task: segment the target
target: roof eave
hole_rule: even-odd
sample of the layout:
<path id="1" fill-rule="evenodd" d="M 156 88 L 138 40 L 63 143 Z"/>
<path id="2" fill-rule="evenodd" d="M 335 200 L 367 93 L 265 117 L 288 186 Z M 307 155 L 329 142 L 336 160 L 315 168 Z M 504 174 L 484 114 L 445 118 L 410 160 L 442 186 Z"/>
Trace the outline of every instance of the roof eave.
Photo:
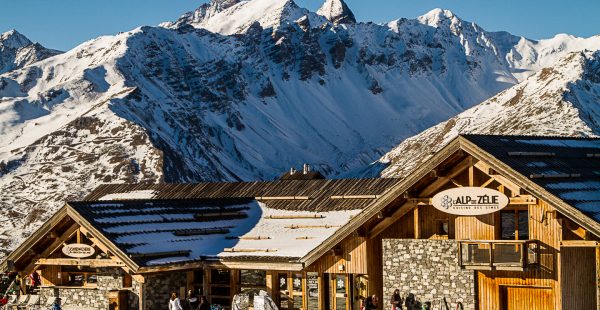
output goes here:
<path id="1" fill-rule="evenodd" d="M 59 222 L 67 215 L 67 204 L 61 208 L 49 219 L 37 230 L 5 258 L 0 265 L 0 271 L 5 272 L 8 268 L 8 261 L 16 261 L 20 259 L 31 247 L 45 235 Z"/>
<path id="2" fill-rule="evenodd" d="M 429 173 L 433 169 L 447 159 L 453 154 L 460 149 L 459 139 L 456 138 L 413 171 L 410 175 L 393 187 L 387 190 L 381 197 L 374 200 L 371 204 L 332 235 L 302 258 L 300 260 L 305 266 L 309 266 L 321 257 L 327 251 L 354 232 L 358 226 L 362 225 L 378 213 L 382 209 L 389 204 L 400 195 L 406 191 L 418 181 Z"/>
<path id="3" fill-rule="evenodd" d="M 101 242 L 115 255 L 133 272 L 137 272 L 141 267 L 134 261 L 124 252 L 119 248 L 109 239 L 102 233 L 98 230 L 86 219 L 77 212 L 77 210 L 67 203 L 65 207 L 67 214 L 81 226 L 88 230 L 90 234 Z"/>

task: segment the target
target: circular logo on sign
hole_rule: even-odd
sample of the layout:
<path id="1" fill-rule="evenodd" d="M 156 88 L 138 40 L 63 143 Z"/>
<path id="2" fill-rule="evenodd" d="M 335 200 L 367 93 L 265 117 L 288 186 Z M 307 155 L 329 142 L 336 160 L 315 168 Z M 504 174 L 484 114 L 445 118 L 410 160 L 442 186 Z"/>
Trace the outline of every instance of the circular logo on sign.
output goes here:
<path id="1" fill-rule="evenodd" d="M 448 195 L 444 195 L 446 196 L 443 196 L 441 201 L 441 205 L 443 208 L 448 209 L 452 206 L 452 200 Z"/>

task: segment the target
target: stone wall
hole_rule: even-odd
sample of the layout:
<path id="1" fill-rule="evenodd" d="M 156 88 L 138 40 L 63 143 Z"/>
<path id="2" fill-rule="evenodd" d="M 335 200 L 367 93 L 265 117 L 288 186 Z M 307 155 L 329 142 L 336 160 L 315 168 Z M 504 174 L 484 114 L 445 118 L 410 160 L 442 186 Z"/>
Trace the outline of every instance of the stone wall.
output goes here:
<path id="1" fill-rule="evenodd" d="M 146 309 L 151 310 L 158 310 L 167 309 L 171 292 L 176 292 L 179 294 L 181 287 L 186 287 L 187 283 L 187 276 L 186 272 L 173 272 L 169 273 L 153 274 L 146 276 L 142 295 L 145 297 Z"/>
<path id="2" fill-rule="evenodd" d="M 383 264 L 384 306 L 388 306 L 391 295 L 395 289 L 399 289 L 403 299 L 412 292 L 420 303 L 430 302 L 437 308 L 445 297 L 451 309 L 456 309 L 456 303 L 460 301 L 465 309 L 475 309 L 475 271 L 463 270 L 458 266 L 458 243 L 454 240 L 396 239 L 383 239 L 382 244 Z"/>
<path id="3" fill-rule="evenodd" d="M 118 290 L 123 288 L 123 271 L 120 269 L 101 269 L 97 277 L 97 287 L 92 288 L 74 287 L 41 287 L 40 292 L 42 303 L 45 304 L 47 299 L 51 297 L 61 297 L 64 310 L 73 309 L 109 309 L 109 302 L 108 293 L 112 290 Z"/>

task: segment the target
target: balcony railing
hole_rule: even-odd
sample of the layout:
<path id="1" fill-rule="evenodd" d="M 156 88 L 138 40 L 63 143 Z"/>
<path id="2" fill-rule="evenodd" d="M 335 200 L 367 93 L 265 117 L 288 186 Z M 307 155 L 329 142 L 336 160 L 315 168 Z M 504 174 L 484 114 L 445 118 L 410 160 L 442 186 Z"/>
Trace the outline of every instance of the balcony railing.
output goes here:
<path id="1" fill-rule="evenodd" d="M 499 270 L 516 270 L 521 271 L 527 268 L 538 264 L 539 243 L 535 240 L 496 240 L 474 241 L 470 240 L 468 241 L 459 241 L 459 265 L 465 269 L 486 270 L 498 269 Z"/>

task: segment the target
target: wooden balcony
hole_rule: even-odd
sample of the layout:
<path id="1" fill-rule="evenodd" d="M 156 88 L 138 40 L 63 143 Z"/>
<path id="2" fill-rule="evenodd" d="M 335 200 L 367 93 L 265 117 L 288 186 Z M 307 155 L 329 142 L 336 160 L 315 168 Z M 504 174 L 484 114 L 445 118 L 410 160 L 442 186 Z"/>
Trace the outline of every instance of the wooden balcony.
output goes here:
<path id="1" fill-rule="evenodd" d="M 535 266 L 538 264 L 539 241 L 535 240 L 470 240 L 466 241 L 459 241 L 459 264 L 463 269 L 482 270 L 502 270 L 523 271 L 527 268 Z"/>

